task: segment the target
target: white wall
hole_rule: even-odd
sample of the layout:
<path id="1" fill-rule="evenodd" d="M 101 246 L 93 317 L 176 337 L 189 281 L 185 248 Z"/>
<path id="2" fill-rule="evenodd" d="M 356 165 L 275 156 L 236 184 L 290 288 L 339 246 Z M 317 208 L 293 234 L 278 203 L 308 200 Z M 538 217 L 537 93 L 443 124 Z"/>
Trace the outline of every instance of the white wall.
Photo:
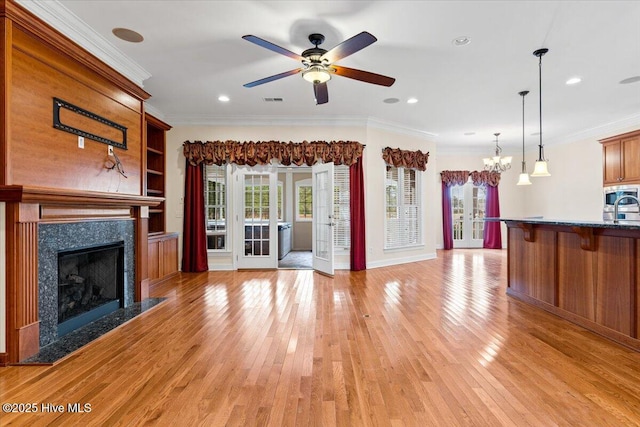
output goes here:
<path id="1" fill-rule="evenodd" d="M 185 158 L 182 153 L 182 144 L 186 141 L 211 141 L 218 140 L 259 141 L 271 140 L 295 142 L 321 140 L 353 140 L 366 144 L 363 160 L 365 184 L 367 262 L 368 268 L 435 257 L 436 228 L 434 224 L 438 216 L 430 202 L 436 197 L 436 172 L 431 163 L 427 165 L 427 170 L 423 175 L 423 197 L 425 201 L 424 218 L 424 245 L 413 250 L 387 252 L 383 251 L 383 236 L 379 231 L 383 226 L 384 175 L 385 167 L 381 155 L 382 149 L 388 146 L 411 150 L 429 151 L 435 156 L 435 143 L 427 141 L 420 135 L 407 135 L 364 126 L 337 127 L 333 126 L 176 126 L 167 133 L 167 186 L 166 190 L 167 222 L 167 231 L 176 231 L 182 233 Z M 231 253 L 210 255 L 210 268 L 221 269 L 232 267 Z M 348 265 L 348 260 L 336 259 L 336 265 Z M 180 239 L 180 257 L 182 244 Z"/>

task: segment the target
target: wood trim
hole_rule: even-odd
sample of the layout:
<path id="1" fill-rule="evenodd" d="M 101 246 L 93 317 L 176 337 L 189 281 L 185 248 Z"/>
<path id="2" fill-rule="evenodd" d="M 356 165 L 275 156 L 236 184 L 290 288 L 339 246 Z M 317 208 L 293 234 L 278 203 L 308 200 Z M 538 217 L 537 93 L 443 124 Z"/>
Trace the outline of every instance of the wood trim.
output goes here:
<path id="1" fill-rule="evenodd" d="M 581 249 L 591 251 L 595 251 L 595 239 L 593 229 L 592 227 L 572 227 L 572 231 L 580 237 L 580 245 Z"/>
<path id="2" fill-rule="evenodd" d="M 517 223 L 518 228 L 522 229 L 523 231 L 523 236 L 525 241 L 530 242 L 535 242 L 535 237 L 534 228 L 532 224 L 526 223 Z"/>
<path id="3" fill-rule="evenodd" d="M 631 131 L 626 133 L 613 136 L 605 138 L 606 139 L 597 140 L 602 144 L 610 142 L 633 137 L 640 135 L 640 128 L 639 130 Z"/>
<path id="4" fill-rule="evenodd" d="M 148 208 L 138 207 L 134 209 L 134 214 L 136 219 L 135 226 L 135 246 L 136 250 L 135 257 L 135 294 L 134 298 L 136 302 L 142 301 L 149 297 L 149 284 L 148 261 Z"/>
<path id="5" fill-rule="evenodd" d="M 7 313 L 7 347 L 9 361 L 17 361 L 35 354 L 39 349 L 38 288 L 38 206 L 34 204 L 8 203 L 6 207 L 7 249 L 6 269 Z M 34 342 L 33 336 L 37 332 L 37 338 Z"/>
<path id="6" fill-rule="evenodd" d="M 40 216 L 41 222 L 73 222 L 93 220 L 106 220 L 129 219 L 133 217 L 132 208 L 91 208 L 93 207 L 79 208 L 50 205 L 45 205 L 40 207 Z"/>
<path id="7" fill-rule="evenodd" d="M 154 116 L 145 113 L 145 121 L 154 126 L 155 127 L 159 128 L 166 131 L 171 130 L 172 126 L 159 119 Z"/>
<path id="8" fill-rule="evenodd" d="M 0 10 L 0 17 L 6 17 L 18 25 L 26 32 L 32 35 L 47 45 L 116 85 L 124 91 L 131 95 L 143 100 L 150 98 L 150 94 L 109 66 L 95 57 L 77 44 L 19 5 L 11 1 L 5 0 L 2 1 L 4 8 Z"/>
<path id="9" fill-rule="evenodd" d="M 11 172 L 11 165 L 8 161 L 11 134 L 10 117 L 11 84 L 12 56 L 7 53 L 11 51 L 12 35 L 12 26 L 11 21 L 1 17 L 0 22 L 0 37 L 3 37 L 0 41 L 0 58 L 2 58 L 0 69 L 0 164 L 4 165 L 0 173 L 0 185 L 7 183 Z"/>
<path id="10" fill-rule="evenodd" d="M 16 185 L 10 186 L 0 186 L 0 201 L 28 203 L 40 203 L 60 206 L 79 205 L 95 207 L 103 207 L 107 206 L 118 207 L 145 206 L 156 206 L 163 202 L 165 198 L 158 197 L 133 195 L 127 194 L 98 192 L 53 188 L 32 187 Z"/>

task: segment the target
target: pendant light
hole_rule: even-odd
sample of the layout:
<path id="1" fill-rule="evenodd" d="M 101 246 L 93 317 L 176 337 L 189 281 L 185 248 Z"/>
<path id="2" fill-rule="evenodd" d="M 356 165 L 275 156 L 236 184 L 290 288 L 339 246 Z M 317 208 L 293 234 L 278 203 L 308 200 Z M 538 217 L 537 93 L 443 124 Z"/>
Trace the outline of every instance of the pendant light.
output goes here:
<path id="1" fill-rule="evenodd" d="M 522 98 L 522 162 L 522 166 L 521 171 L 517 185 L 530 185 L 532 184 L 529 178 L 529 175 L 526 170 L 525 151 L 525 97 L 530 91 L 522 91 L 518 93 Z"/>
<path id="2" fill-rule="evenodd" d="M 498 143 L 498 137 L 501 133 L 494 133 L 496 146 L 495 151 L 495 156 L 483 159 L 484 166 L 484 170 L 492 172 L 502 173 L 511 167 L 512 156 L 507 156 L 503 157 L 499 154 L 503 151 L 502 150 Z"/>
<path id="3" fill-rule="evenodd" d="M 541 78 L 542 70 L 542 58 L 549 50 L 545 48 L 541 48 L 533 52 L 533 55 L 539 58 L 539 141 L 539 157 L 535 164 L 534 172 L 530 176 L 535 177 L 550 176 L 547 165 L 546 159 L 545 161 L 542 140 L 542 76 Z"/>

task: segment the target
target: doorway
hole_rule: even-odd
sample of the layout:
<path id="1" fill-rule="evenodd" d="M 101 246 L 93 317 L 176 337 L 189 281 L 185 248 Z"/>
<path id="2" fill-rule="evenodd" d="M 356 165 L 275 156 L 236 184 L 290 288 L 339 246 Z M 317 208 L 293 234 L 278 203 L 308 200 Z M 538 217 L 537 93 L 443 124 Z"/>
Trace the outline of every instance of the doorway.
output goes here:
<path id="1" fill-rule="evenodd" d="M 486 209 L 486 188 L 483 186 L 476 186 L 470 181 L 461 186 L 457 185 L 451 187 L 451 200 L 453 248 L 481 248 L 483 245 L 484 225 L 484 221 Z"/>
<path id="2" fill-rule="evenodd" d="M 336 166 L 329 163 L 312 166 L 293 166 L 237 167 L 234 180 L 235 208 L 236 231 L 234 257 L 237 268 L 244 269 L 269 268 L 300 269 L 314 269 L 332 276 L 337 256 L 339 268 L 348 268 L 350 241 L 349 166 Z"/>

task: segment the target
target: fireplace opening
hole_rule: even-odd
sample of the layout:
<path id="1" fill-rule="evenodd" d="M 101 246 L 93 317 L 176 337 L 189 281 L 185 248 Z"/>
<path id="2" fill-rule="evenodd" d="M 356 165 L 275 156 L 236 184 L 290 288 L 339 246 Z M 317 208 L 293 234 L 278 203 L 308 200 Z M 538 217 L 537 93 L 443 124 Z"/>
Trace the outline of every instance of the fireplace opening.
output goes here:
<path id="1" fill-rule="evenodd" d="M 124 241 L 103 245 L 58 252 L 58 337 L 64 336 L 70 332 L 83 326 L 124 306 Z"/>

